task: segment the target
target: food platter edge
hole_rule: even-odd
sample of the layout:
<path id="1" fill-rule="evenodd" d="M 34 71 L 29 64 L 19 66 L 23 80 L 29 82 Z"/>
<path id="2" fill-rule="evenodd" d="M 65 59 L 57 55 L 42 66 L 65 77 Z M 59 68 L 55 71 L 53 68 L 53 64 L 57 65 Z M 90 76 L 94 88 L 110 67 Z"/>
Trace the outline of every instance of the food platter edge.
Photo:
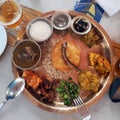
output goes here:
<path id="1" fill-rule="evenodd" d="M 69 10 L 65 10 L 66 13 L 67 11 L 70 15 L 74 16 L 81 15 L 87 17 L 88 17 L 92 24 L 93 24 L 98 28 L 105 38 L 106 40 L 107 38 L 107 41 L 110 47 L 111 59 L 112 70 L 111 71 L 107 82 L 105 86 L 106 87 L 103 87 L 101 91 L 97 93 L 96 97 L 94 99 L 94 97 L 89 101 L 85 104 L 88 106 L 88 107 L 92 105 L 94 103 L 95 103 L 107 92 L 110 85 L 113 80 L 114 76 L 114 63 L 115 65 L 114 56 L 113 49 L 110 37 L 108 35 L 106 32 L 98 23 L 88 16 L 86 16 L 86 15 L 82 13 Z M 77 111 L 76 107 L 75 107 L 70 110 L 64 109 L 66 110 L 62 109 L 58 110 L 55 108 L 50 106 L 49 108 L 47 105 L 43 104 L 39 104 L 39 101 L 37 100 L 32 96 L 31 96 L 29 92 L 25 89 L 23 93 L 26 95 L 24 96 L 26 96 L 39 107 L 44 109 L 45 110 L 51 111 L 54 112 L 58 112 L 62 113 L 73 112 Z M 51 12 L 44 13 L 39 16 L 44 17 L 50 17 L 52 15 L 56 12 L 58 11 L 49 11 Z M 13 69 L 13 74 L 14 72 L 15 77 L 18 77 L 19 76 L 16 71 L 16 67 L 15 69 L 14 65 L 12 65 Z M 63 9 L 62 11 L 64 11 Z"/>

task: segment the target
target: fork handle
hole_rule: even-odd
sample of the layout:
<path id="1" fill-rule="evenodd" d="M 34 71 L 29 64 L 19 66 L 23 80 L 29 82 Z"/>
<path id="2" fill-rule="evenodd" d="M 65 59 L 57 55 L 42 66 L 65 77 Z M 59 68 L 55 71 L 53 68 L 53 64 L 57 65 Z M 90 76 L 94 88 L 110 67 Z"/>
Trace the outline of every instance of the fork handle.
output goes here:
<path id="1" fill-rule="evenodd" d="M 0 105 L 0 111 L 2 109 L 7 102 L 8 100 L 6 98 L 5 101 L 4 99 Z"/>
<path id="2" fill-rule="evenodd" d="M 91 119 L 91 115 L 88 115 L 88 116 L 82 119 L 83 120 L 90 120 Z"/>

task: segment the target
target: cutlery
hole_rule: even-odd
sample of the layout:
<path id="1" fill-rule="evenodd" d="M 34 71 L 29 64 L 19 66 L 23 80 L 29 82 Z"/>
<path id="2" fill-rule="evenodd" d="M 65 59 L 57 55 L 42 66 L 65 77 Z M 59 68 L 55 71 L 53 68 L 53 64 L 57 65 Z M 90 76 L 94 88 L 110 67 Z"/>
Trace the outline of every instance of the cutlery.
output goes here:
<path id="1" fill-rule="evenodd" d="M 24 89 L 25 85 L 25 80 L 19 77 L 17 78 L 11 82 L 10 83 L 7 87 L 6 90 L 6 97 L 4 101 L 3 99 L 3 101 L 0 105 L 0 111 L 8 101 L 8 100 L 13 99 L 20 95 Z"/>
<path id="2" fill-rule="evenodd" d="M 73 100 L 75 105 L 76 105 L 77 108 L 81 116 L 82 120 L 90 120 L 91 119 L 91 115 L 88 109 L 84 103 L 81 97 L 80 96 L 78 97 Z"/>

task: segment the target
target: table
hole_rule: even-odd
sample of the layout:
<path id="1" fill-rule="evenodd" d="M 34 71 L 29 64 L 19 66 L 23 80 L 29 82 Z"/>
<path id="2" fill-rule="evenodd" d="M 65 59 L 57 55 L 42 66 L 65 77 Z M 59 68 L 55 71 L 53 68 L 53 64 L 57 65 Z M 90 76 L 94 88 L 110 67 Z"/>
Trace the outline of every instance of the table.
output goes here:
<path id="1" fill-rule="evenodd" d="M 19 97 L 14 100 L 9 101 L 7 105 L 0 111 L 0 120 L 9 120 L 7 119 L 14 120 L 60 120 L 80 120 L 79 113 L 67 114 L 52 113 L 50 112 L 44 111 L 36 106 L 23 95 L 21 94 Z M 108 93 L 106 93 L 101 100 L 98 101 L 95 105 L 90 107 L 91 114 L 93 115 L 93 120 L 119 120 L 119 109 L 120 111 L 119 103 L 112 103 L 109 98 L 108 95 Z M 5 97 L 5 89 L 9 82 L 13 80 L 14 78 L 14 76 L 12 72 L 11 59 L 12 51 L 12 47 L 8 45 L 4 53 L 0 59 L 0 103 Z M 29 7 L 33 8 L 42 12 L 45 12 L 56 9 L 73 9 L 73 8 L 75 4 L 76 0 L 38 0 L 40 1 L 36 0 L 21 0 L 20 3 Z M 120 42 L 119 30 L 120 26 L 120 12 L 118 12 L 118 13 L 111 17 L 104 16 L 100 23 L 114 41 Z M 116 22 L 112 23 L 111 22 L 114 20 Z M 110 26 L 110 23 L 112 24 L 111 25 L 113 26 Z"/>

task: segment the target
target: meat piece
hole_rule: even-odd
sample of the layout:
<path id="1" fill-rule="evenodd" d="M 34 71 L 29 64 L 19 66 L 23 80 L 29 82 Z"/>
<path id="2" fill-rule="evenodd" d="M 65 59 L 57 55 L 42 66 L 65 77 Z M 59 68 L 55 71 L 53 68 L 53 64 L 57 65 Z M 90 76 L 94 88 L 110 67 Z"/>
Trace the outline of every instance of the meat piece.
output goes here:
<path id="1" fill-rule="evenodd" d="M 33 88 L 34 89 L 35 89 L 40 85 L 38 84 L 42 83 L 42 80 L 37 74 L 30 70 L 25 70 L 22 75 L 22 76 L 26 81 L 27 85 Z"/>
<path id="2" fill-rule="evenodd" d="M 47 79 L 43 79 L 42 86 L 42 87 L 46 89 L 50 89 L 52 85 L 52 83 L 48 80 Z"/>

